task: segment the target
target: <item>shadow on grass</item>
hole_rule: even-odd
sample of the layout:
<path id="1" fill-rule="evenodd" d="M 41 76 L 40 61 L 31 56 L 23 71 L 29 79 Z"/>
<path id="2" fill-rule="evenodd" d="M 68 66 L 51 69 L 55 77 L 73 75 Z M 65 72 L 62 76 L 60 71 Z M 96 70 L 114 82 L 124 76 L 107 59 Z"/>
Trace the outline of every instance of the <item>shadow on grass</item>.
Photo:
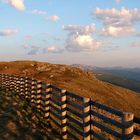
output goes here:
<path id="1" fill-rule="evenodd" d="M 42 119 L 41 120 L 38 118 L 43 117 L 37 113 L 36 114 L 36 109 L 31 108 L 29 102 L 22 99 L 17 95 L 8 91 L 5 91 L 0 89 L 0 140 L 51 140 L 60 139 L 58 135 L 53 129 L 50 125 L 49 123 Z"/>

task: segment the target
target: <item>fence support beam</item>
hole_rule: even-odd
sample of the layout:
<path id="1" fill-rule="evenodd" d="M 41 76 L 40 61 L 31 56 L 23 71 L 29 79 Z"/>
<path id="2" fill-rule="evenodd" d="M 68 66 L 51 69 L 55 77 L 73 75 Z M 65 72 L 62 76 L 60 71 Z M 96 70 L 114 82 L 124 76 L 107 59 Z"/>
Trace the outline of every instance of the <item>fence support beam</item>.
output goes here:
<path id="1" fill-rule="evenodd" d="M 66 107 L 66 90 L 62 90 L 61 93 L 61 118 L 62 116 L 61 121 L 61 131 L 62 139 L 65 140 L 67 139 L 67 124 L 66 126 L 67 121 L 66 114 L 67 114 Z"/>
<path id="2" fill-rule="evenodd" d="M 50 99 L 52 90 L 51 85 L 52 84 L 47 84 L 46 91 L 46 95 L 45 108 L 45 119 L 46 117 L 47 121 L 51 121 L 49 120 L 50 114 Z"/>
<path id="3" fill-rule="evenodd" d="M 91 117 L 90 112 L 91 108 L 90 103 L 91 99 L 90 98 L 86 98 L 84 97 L 83 112 L 83 126 L 84 136 L 84 140 L 90 140 L 91 138 L 90 131 L 91 133 L 91 124 L 90 126 Z"/>
<path id="4" fill-rule="evenodd" d="M 122 130 L 122 140 L 132 140 L 133 138 L 134 125 L 133 124 L 134 115 L 135 114 L 131 113 L 124 112 L 122 119 L 122 122 L 124 126 Z"/>

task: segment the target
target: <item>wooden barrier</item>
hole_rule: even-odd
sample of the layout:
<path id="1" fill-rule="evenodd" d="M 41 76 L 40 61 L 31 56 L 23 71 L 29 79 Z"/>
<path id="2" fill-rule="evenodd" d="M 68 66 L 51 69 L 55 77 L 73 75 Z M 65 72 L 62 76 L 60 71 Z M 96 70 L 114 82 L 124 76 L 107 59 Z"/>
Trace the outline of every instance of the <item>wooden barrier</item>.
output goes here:
<path id="1" fill-rule="evenodd" d="M 61 89 L 51 84 L 47 84 L 44 82 L 33 79 L 26 77 L 11 75 L 4 74 L 0 74 L 0 87 L 3 89 L 9 90 L 13 92 L 17 95 L 25 100 L 28 100 L 31 107 L 36 109 L 35 114 L 40 119 L 40 123 L 44 124 L 44 120 L 47 120 L 60 134 L 62 139 L 90 140 L 93 139 L 105 140 L 111 137 L 115 139 L 128 140 L 133 139 L 133 134 L 137 134 L 133 124 L 136 123 L 140 124 L 140 119 L 136 118 L 133 113 L 129 113 L 120 111 L 100 103 L 92 100 L 89 98 L 82 97 L 73 93 Z"/>
<path id="2" fill-rule="evenodd" d="M 140 118 L 134 116 L 134 122 L 136 126 L 134 128 L 134 134 L 140 136 Z"/>

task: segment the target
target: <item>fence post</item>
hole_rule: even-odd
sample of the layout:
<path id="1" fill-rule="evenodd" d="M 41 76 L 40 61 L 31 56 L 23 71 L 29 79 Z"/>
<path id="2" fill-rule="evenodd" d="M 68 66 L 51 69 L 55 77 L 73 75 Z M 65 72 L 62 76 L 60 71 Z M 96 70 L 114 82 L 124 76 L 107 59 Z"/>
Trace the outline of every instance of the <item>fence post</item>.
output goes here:
<path id="1" fill-rule="evenodd" d="M 23 96 L 25 91 L 25 81 L 24 77 L 21 77 L 20 82 L 21 80 L 20 87 L 20 95 Z"/>
<path id="2" fill-rule="evenodd" d="M 131 113 L 124 112 L 122 120 L 123 125 L 122 134 L 122 140 L 132 140 L 133 138 L 134 125 L 133 124 L 134 115 L 135 114 Z"/>
<path id="3" fill-rule="evenodd" d="M 67 139 L 67 123 L 66 125 L 67 121 L 66 114 L 67 114 L 66 107 L 66 90 L 61 90 L 61 131 L 62 139 L 65 140 Z"/>
<path id="4" fill-rule="evenodd" d="M 5 81 L 6 91 L 8 91 L 9 85 L 9 75 L 6 74 L 5 77 Z"/>
<path id="5" fill-rule="evenodd" d="M 90 126 L 91 117 L 90 112 L 91 108 L 90 103 L 91 99 L 89 98 L 84 97 L 83 101 L 84 99 L 83 110 L 83 124 L 84 138 L 82 139 L 86 140 L 90 140 L 91 138 L 90 131 L 91 133 L 91 124 Z"/>
<path id="6" fill-rule="evenodd" d="M 25 78 L 25 97 L 28 101 L 30 97 L 30 93 L 31 87 L 30 78 L 26 77 Z"/>
<path id="7" fill-rule="evenodd" d="M 40 113 L 41 106 L 42 94 L 42 82 L 41 81 L 37 81 L 37 88 L 36 101 L 37 109 Z"/>
<path id="8" fill-rule="evenodd" d="M 33 105 L 34 107 L 36 105 L 36 101 L 37 89 L 37 80 L 33 79 L 31 85 L 31 102 Z"/>
<path id="9" fill-rule="evenodd" d="M 50 98 L 52 90 L 51 85 L 52 84 L 47 84 L 46 92 L 46 96 L 45 107 L 45 120 L 46 118 L 49 122 L 50 112 Z"/>
<path id="10" fill-rule="evenodd" d="M 2 89 L 5 89 L 5 74 L 2 74 Z"/>
<path id="11" fill-rule="evenodd" d="M 12 91 L 12 81 L 13 83 L 12 75 L 10 75 L 10 77 L 9 84 L 10 82 L 9 90 Z"/>
<path id="12" fill-rule="evenodd" d="M 2 80 L 2 74 L 0 74 L 0 86 L 1 88 Z"/>
<path id="13" fill-rule="evenodd" d="M 20 87 L 20 76 L 16 76 L 16 92 L 19 97 Z"/>

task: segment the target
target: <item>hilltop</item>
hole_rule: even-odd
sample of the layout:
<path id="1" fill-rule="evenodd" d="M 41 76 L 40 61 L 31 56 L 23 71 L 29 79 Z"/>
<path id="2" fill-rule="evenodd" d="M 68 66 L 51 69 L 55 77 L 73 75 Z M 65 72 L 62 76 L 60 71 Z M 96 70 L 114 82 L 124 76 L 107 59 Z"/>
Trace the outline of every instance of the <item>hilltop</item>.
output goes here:
<path id="1" fill-rule="evenodd" d="M 140 115 L 140 94 L 127 89 L 104 82 L 101 81 L 97 79 L 93 73 L 87 72 L 81 69 L 81 68 L 65 65 L 55 64 L 51 64 L 46 62 L 26 61 L 14 61 L 12 62 L 0 62 L 0 73 L 14 74 L 19 75 L 27 76 L 33 78 L 34 78 L 45 81 L 48 83 L 52 83 L 57 86 L 68 90 L 82 96 L 89 97 L 93 98 L 93 99 L 101 102 L 121 110 L 129 112 L 134 112 L 136 116 Z"/>

